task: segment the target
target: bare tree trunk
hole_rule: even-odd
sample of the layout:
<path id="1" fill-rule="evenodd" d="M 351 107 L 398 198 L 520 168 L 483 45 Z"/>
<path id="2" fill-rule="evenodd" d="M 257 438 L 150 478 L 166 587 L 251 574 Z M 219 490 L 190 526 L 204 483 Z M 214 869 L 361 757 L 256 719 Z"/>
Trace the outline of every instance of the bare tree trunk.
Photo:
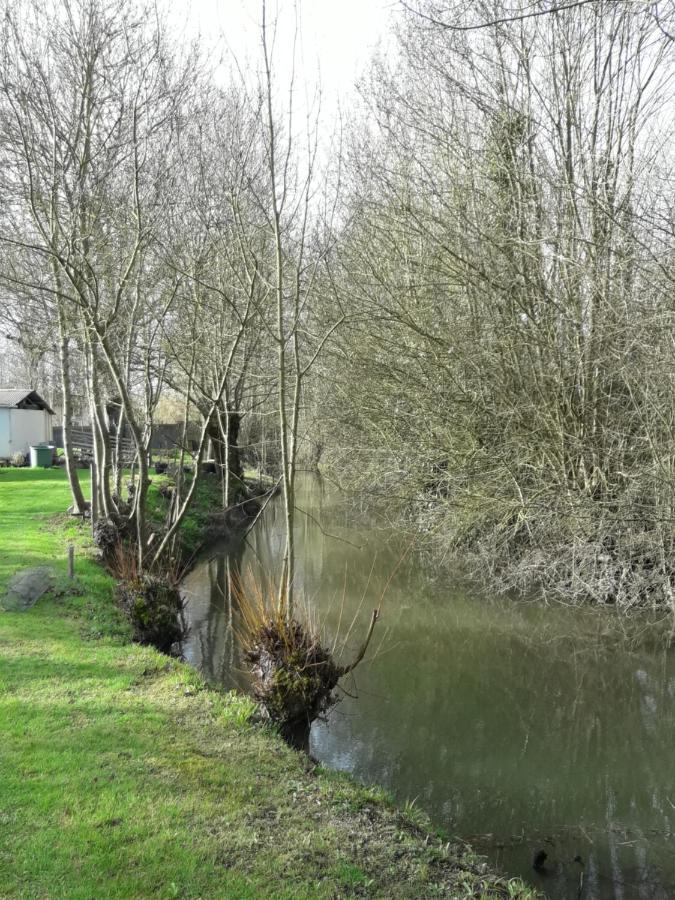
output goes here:
<path id="1" fill-rule="evenodd" d="M 277 167 L 277 137 L 273 101 L 272 62 L 267 39 L 266 2 L 262 4 L 262 36 L 265 71 L 265 97 L 267 118 L 268 158 L 271 198 L 275 269 L 274 287 L 276 311 L 277 372 L 278 386 L 277 394 L 282 472 L 282 481 L 286 540 L 279 586 L 279 604 L 285 604 L 287 617 L 292 619 L 294 612 L 294 598 L 293 593 L 294 565 L 293 516 L 294 506 L 293 483 L 289 453 L 290 449 L 290 438 L 287 411 L 286 343 L 288 338 L 284 323 L 285 308 L 284 293 L 284 269 L 281 202 L 278 195 L 279 189 Z M 282 193 L 283 198 L 286 186 L 284 183 Z"/>
<path id="2" fill-rule="evenodd" d="M 69 339 L 66 328 L 65 315 L 61 300 L 57 298 L 57 310 L 59 329 L 59 353 L 62 395 L 62 422 L 64 453 L 67 474 L 73 502 L 73 512 L 81 516 L 85 513 L 87 506 L 77 473 L 72 446 L 72 391 L 70 371 L 70 358 Z"/>

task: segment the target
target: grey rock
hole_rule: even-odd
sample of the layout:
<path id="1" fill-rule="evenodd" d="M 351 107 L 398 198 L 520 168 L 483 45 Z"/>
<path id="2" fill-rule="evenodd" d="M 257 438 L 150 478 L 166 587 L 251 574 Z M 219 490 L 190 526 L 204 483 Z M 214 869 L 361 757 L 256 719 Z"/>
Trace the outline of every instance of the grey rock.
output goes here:
<path id="1" fill-rule="evenodd" d="M 17 612 L 24 611 L 32 607 L 42 595 L 51 589 L 54 583 L 54 573 L 52 569 L 46 566 L 22 570 L 15 574 L 8 585 L 5 594 L 0 596 L 0 607 L 6 611 Z"/>

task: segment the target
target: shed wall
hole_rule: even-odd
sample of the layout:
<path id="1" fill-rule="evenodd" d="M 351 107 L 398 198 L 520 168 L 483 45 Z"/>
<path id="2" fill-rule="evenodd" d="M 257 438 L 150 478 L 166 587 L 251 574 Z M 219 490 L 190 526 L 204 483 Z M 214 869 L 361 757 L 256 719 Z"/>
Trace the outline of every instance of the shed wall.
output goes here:
<path id="1" fill-rule="evenodd" d="M 8 458 L 11 456 L 10 431 L 10 414 L 11 410 L 7 408 L 0 408 L 0 458 Z"/>
<path id="2" fill-rule="evenodd" d="M 17 452 L 27 453 L 30 445 L 50 441 L 52 436 L 51 417 L 46 411 L 40 410 L 5 409 L 0 409 L 0 456 L 8 457 Z"/>

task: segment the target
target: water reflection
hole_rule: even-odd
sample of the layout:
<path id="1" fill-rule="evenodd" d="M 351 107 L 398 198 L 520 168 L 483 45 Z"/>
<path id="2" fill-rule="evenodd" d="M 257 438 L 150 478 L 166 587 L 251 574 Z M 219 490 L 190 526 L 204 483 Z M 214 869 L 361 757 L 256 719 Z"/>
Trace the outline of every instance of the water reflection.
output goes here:
<path id="1" fill-rule="evenodd" d="M 363 780 L 387 786 L 402 799 L 415 798 L 439 825 L 471 842 L 508 873 L 520 874 L 556 898 L 588 898 L 665 898 L 675 896 L 673 747 L 675 743 L 675 665 L 671 654 L 611 650 L 602 639 L 603 620 L 593 613 L 510 602 L 496 602 L 445 580 L 412 555 L 399 568 L 388 589 L 383 611 L 387 640 L 373 662 L 359 669 L 328 723 L 312 728 L 312 753 L 333 767 L 350 771 Z M 405 543 L 387 531 L 354 525 L 350 506 L 307 478 L 298 504 L 311 515 L 298 517 L 298 588 L 330 635 L 360 616 L 349 644 L 358 646 L 373 606 L 404 551 Z M 277 570 L 283 548 L 281 507 L 271 505 L 244 549 L 223 548 L 192 572 L 186 583 L 191 631 L 185 654 L 211 681 L 230 686 L 244 683 L 237 654 L 236 617 L 228 591 L 228 569 L 238 565 L 268 574 Z M 547 853 L 545 875 L 532 871 L 532 855 L 541 848 Z"/>
<path id="2" fill-rule="evenodd" d="M 239 565 L 243 547 L 224 544 L 218 548 L 219 552 L 205 560 L 187 576 L 183 584 L 183 594 L 187 604 L 186 610 L 189 627 L 188 639 L 183 646 L 183 651 L 188 661 L 200 670 L 210 682 L 235 687 L 245 687 L 245 680 L 242 676 L 236 637 L 237 629 L 235 624 L 236 604 L 232 604 L 231 589 L 231 574 Z"/>

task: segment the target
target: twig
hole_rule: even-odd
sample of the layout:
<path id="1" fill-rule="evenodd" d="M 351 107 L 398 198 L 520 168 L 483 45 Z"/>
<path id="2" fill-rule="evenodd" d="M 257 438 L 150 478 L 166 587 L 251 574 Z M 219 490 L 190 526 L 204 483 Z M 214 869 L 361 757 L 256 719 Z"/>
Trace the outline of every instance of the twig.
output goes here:
<path id="1" fill-rule="evenodd" d="M 326 531 L 321 524 L 321 522 L 312 514 L 306 510 L 303 509 L 296 504 L 295 508 L 297 511 L 302 513 L 318 526 L 323 536 L 331 538 L 342 542 L 359 550 L 363 549 L 363 545 L 357 544 L 339 535 Z"/>
<path id="2" fill-rule="evenodd" d="M 269 491 L 264 502 L 261 506 L 253 520 L 244 533 L 243 538 L 244 540 L 254 527 L 266 508 L 266 507 L 274 495 L 281 481 L 281 476 Z"/>
<path id="3" fill-rule="evenodd" d="M 363 659 L 366 653 L 374 631 L 375 625 L 380 616 L 380 612 L 379 607 L 373 610 L 369 628 L 364 642 L 354 661 L 347 666 L 341 669 L 341 677 L 352 672 Z"/>

